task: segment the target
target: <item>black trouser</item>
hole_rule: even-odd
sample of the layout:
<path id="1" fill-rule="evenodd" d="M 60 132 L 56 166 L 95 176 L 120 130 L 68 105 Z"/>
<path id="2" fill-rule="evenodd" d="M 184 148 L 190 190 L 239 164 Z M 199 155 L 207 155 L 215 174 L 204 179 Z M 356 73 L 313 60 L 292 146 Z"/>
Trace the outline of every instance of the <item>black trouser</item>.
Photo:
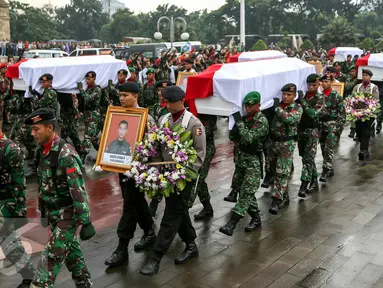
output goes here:
<path id="1" fill-rule="evenodd" d="M 146 232 L 152 227 L 153 223 L 153 219 L 149 213 L 148 204 L 145 198 L 145 194 L 138 189 L 135 185 L 135 181 L 132 179 L 130 179 L 125 182 L 121 181 L 126 177 L 119 173 L 120 183 L 122 191 L 123 201 L 123 213 L 120 220 L 117 231 L 118 236 L 120 240 L 128 240 L 133 239 L 137 224 Z"/>
<path id="2" fill-rule="evenodd" d="M 166 206 L 159 231 L 158 233 L 153 251 L 163 255 L 167 252 L 171 244 L 177 233 L 178 233 L 183 242 L 188 243 L 193 242 L 196 237 L 196 233 L 191 221 L 189 214 L 189 208 L 188 204 L 194 184 L 194 182 L 188 182 L 184 190 L 179 195 L 175 192 L 166 198 Z"/>
<path id="3" fill-rule="evenodd" d="M 375 119 L 369 119 L 371 120 L 367 120 L 364 122 L 360 121 L 356 121 L 356 132 L 358 139 L 360 143 L 360 150 L 367 150 L 369 149 L 369 145 L 370 139 L 372 133 L 373 123 Z"/>

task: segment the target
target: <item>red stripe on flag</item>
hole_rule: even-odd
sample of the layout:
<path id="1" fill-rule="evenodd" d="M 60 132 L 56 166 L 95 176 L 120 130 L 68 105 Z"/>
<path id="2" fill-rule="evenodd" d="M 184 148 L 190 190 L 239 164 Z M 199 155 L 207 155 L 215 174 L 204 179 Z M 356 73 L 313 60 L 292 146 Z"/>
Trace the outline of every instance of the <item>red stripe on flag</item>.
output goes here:
<path id="1" fill-rule="evenodd" d="M 238 59 L 239 57 L 242 53 L 243 52 L 239 53 L 238 53 L 235 55 L 230 56 L 229 59 L 228 63 L 235 63 L 240 61 Z"/>
<path id="2" fill-rule="evenodd" d="M 372 54 L 367 54 L 369 55 L 366 55 L 362 57 L 358 58 L 357 62 L 356 63 L 357 68 L 359 66 L 368 66 L 368 61 L 371 55 Z"/>
<path id="3" fill-rule="evenodd" d="M 13 65 L 8 66 L 6 73 L 6 77 L 11 78 L 19 78 L 19 67 L 21 63 L 28 61 L 28 59 L 23 59 L 17 63 Z"/>

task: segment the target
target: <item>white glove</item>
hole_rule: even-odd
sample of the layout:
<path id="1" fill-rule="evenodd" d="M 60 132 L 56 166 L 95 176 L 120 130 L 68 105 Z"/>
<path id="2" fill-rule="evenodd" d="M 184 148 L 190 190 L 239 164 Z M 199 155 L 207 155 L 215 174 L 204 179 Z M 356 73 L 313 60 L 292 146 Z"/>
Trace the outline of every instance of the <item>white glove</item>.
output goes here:
<path id="1" fill-rule="evenodd" d="M 93 170 L 96 172 L 103 172 L 103 170 L 100 165 L 96 166 L 97 165 L 94 165 Z"/>

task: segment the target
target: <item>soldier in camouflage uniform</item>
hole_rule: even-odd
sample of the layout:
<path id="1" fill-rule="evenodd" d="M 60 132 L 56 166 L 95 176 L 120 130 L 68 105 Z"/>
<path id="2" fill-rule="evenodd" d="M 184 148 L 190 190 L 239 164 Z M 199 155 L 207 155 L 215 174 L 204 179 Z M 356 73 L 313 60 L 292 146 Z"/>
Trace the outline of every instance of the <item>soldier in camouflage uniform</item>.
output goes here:
<path id="1" fill-rule="evenodd" d="M 5 256 L 14 266 L 24 279 L 18 288 L 28 288 L 34 276 L 34 269 L 30 262 L 30 258 L 24 249 L 20 239 L 16 230 L 27 223 L 26 194 L 26 181 L 24 173 L 24 159 L 21 149 L 12 141 L 7 139 L 5 135 L 2 131 L 3 118 L 3 114 L 0 113 L 0 246 Z M 0 112 L 2 112 L 4 100 L 0 100 Z"/>
<path id="2" fill-rule="evenodd" d="M 71 139 L 76 150 L 79 154 L 81 151 L 81 141 L 79 137 L 78 133 L 76 129 L 75 122 L 80 118 L 80 114 L 78 108 L 78 100 L 76 94 L 72 94 L 72 103 L 62 103 L 60 106 L 60 116 L 62 121 L 61 126 L 61 131 L 60 135 L 61 139 L 65 140 L 66 142 L 69 137 Z"/>
<path id="3" fill-rule="evenodd" d="M 39 107 L 37 108 L 49 108 L 56 112 L 57 108 L 57 93 L 52 87 L 53 76 L 50 74 L 45 74 L 40 77 L 40 81 L 42 82 L 42 87 L 44 90 L 43 94 L 39 97 L 37 106 Z"/>
<path id="4" fill-rule="evenodd" d="M 261 95 L 257 92 L 251 92 L 246 95 L 243 102 L 247 112 L 247 116 L 243 117 L 238 112 L 233 115 L 236 123 L 229 135 L 230 140 L 235 142 L 238 152 L 235 159 L 236 167 L 234 178 L 238 181 L 236 185 L 240 186 L 239 199 L 232 211 L 230 221 L 218 230 L 228 236 L 232 236 L 237 223 L 248 213 L 251 217 L 251 221 L 245 229 L 245 231 L 250 232 L 261 226 L 261 219 L 259 215 L 259 210 L 255 194 L 259 187 L 262 176 L 263 165 L 262 160 L 262 151 L 263 143 L 268 134 L 268 122 L 266 118 L 260 111 L 260 101 Z"/>
<path id="5" fill-rule="evenodd" d="M 74 148 L 56 135 L 54 131 L 56 123 L 56 119 L 53 111 L 49 109 L 38 109 L 25 119 L 25 124 L 30 125 L 33 137 L 39 145 L 36 154 L 36 162 L 38 166 L 39 201 L 39 208 L 41 215 L 41 223 L 45 228 L 49 225 L 52 232 L 47 245 L 42 253 L 42 258 L 38 265 L 37 274 L 31 285 L 32 288 L 39 287 L 52 288 L 64 262 L 71 274 L 77 288 L 92 287 L 91 276 L 86 266 L 79 242 L 75 233 L 81 225 L 80 234 L 81 240 L 88 240 L 96 234 L 91 221 L 83 177 L 81 172 L 82 164 L 80 159 Z"/>
<path id="6" fill-rule="evenodd" d="M 100 122 L 102 122 L 101 117 L 100 104 L 101 90 L 99 86 L 97 86 L 95 82 L 96 78 L 96 72 L 91 71 L 86 74 L 85 78 L 87 84 L 87 88 L 84 92 L 81 81 L 77 84 L 80 91 L 81 96 L 84 101 L 84 113 L 85 125 L 84 140 L 82 144 L 80 156 L 84 164 L 85 157 L 89 154 L 92 144 L 97 151 L 99 144 L 98 139 L 98 135 L 100 131 Z"/>
<path id="7" fill-rule="evenodd" d="M 288 185 L 288 178 L 291 172 L 293 161 L 293 155 L 296 143 L 298 137 L 297 132 L 298 124 L 301 118 L 303 111 L 300 104 L 294 103 L 294 99 L 296 95 L 297 89 L 295 84 L 287 84 L 281 89 L 282 93 L 282 102 L 281 104 L 279 98 L 274 98 L 275 115 L 270 128 L 270 142 L 269 147 L 270 163 L 270 167 L 274 176 L 274 186 L 272 194 L 272 203 L 269 212 L 274 215 L 278 214 L 278 210 L 284 206 L 289 204 Z"/>
<path id="8" fill-rule="evenodd" d="M 334 151 L 338 142 L 338 139 L 346 121 L 346 115 L 343 97 L 336 92 L 332 87 L 333 77 L 325 75 L 321 78 L 324 97 L 325 100 L 324 107 L 320 121 L 320 140 L 319 140 L 321 147 L 323 158 L 323 167 L 322 174 L 320 178 L 320 182 L 327 182 L 327 178 L 334 175 L 333 166 L 332 168 Z"/>
<path id="9" fill-rule="evenodd" d="M 341 72 L 341 66 L 339 62 L 335 62 L 333 65 L 334 69 L 335 67 L 335 72 L 334 79 L 335 79 L 340 82 L 345 83 L 347 80 L 347 76 Z"/>
<path id="10" fill-rule="evenodd" d="M 298 126 L 298 143 L 299 153 L 302 158 L 302 168 L 301 179 L 302 183 L 299 190 L 298 196 L 304 198 L 306 197 L 306 192 L 310 192 L 317 191 L 318 187 L 318 175 L 315 162 L 315 158 L 317 151 L 317 147 L 319 140 L 319 133 L 318 129 L 319 125 L 319 120 L 324 102 L 324 97 L 318 90 L 320 83 L 320 76 L 316 74 L 310 74 L 307 79 L 308 92 L 306 93 L 305 97 L 299 100 L 300 103 L 303 109 L 303 114 Z"/>
<path id="11" fill-rule="evenodd" d="M 10 112 L 10 120 L 12 124 L 9 136 L 10 139 L 14 140 L 17 134 L 21 127 L 22 119 L 20 113 L 21 105 L 23 101 L 23 98 L 18 94 L 14 93 L 13 89 L 12 88 L 12 81 L 11 81 L 9 86 L 3 95 L 0 96 L 4 98 L 4 104 L 6 108 L 6 112 Z"/>
<path id="12" fill-rule="evenodd" d="M 156 91 L 155 80 L 154 76 L 156 72 L 153 68 L 149 68 L 146 73 L 148 82 L 144 85 L 139 98 L 139 106 L 144 108 L 148 108 L 149 110 L 149 115 L 154 118 L 155 110 L 155 105 L 160 102 L 157 94 Z"/>
<path id="13" fill-rule="evenodd" d="M 358 83 L 359 81 L 357 78 L 357 70 L 355 66 L 351 66 L 349 72 L 349 77 L 346 83 L 345 82 L 344 96 L 346 97 L 350 97 L 354 88 Z M 356 130 L 355 129 L 355 123 L 354 121 L 350 123 L 350 132 L 349 137 L 354 139 Z"/>

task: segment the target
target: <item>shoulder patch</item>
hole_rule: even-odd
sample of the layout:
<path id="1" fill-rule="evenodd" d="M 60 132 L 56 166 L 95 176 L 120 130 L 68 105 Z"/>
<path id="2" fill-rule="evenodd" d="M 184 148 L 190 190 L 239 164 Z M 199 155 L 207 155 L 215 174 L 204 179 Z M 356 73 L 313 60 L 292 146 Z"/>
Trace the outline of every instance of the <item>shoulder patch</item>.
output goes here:
<path id="1" fill-rule="evenodd" d="M 68 174 L 75 173 L 76 171 L 77 170 L 73 167 L 66 170 L 67 175 Z"/>

